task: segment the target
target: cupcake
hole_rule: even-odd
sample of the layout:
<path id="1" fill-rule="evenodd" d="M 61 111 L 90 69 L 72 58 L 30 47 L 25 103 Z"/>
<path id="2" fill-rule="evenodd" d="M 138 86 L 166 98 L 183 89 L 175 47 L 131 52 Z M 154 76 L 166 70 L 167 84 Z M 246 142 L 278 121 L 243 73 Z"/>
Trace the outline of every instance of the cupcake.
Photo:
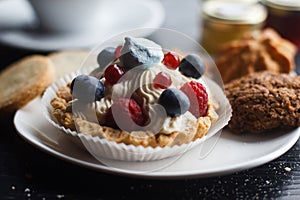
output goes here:
<path id="1" fill-rule="evenodd" d="M 124 38 L 124 42 L 118 46 L 104 48 L 98 55 L 97 59 L 99 66 L 86 73 L 84 70 L 79 73 L 68 76 L 51 88 L 52 92 L 46 92 L 49 107 L 47 111 L 58 127 L 74 136 L 80 138 L 84 145 L 91 153 L 109 158 L 125 160 L 150 160 L 159 159 L 175 155 L 188 149 L 206 136 L 213 128 L 213 134 L 226 125 L 230 117 L 230 105 L 225 96 L 222 89 L 213 81 L 205 77 L 206 67 L 204 60 L 196 54 L 189 54 L 183 57 L 172 51 L 167 51 L 154 42 L 144 38 L 136 38 L 128 36 Z M 128 151 L 135 155 L 128 156 Z M 223 119 L 221 123 L 217 123 L 219 119 Z M 166 153 L 161 152 L 157 155 L 158 150 Z M 212 91 L 218 93 L 213 95 Z"/>

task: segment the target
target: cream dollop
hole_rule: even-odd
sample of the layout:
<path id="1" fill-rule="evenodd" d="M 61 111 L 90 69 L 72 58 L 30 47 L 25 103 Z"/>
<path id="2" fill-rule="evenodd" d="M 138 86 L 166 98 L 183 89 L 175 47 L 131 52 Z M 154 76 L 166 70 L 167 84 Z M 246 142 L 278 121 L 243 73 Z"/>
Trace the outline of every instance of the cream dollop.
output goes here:
<path id="1" fill-rule="evenodd" d="M 95 107 L 98 119 L 100 123 L 104 122 L 103 120 L 108 109 L 112 105 L 113 99 L 122 98 L 128 98 L 132 97 L 141 105 L 148 111 L 150 122 L 144 129 L 148 131 L 153 131 L 160 132 L 166 134 L 170 134 L 176 131 L 183 131 L 186 129 L 185 125 L 188 120 L 191 121 L 197 122 L 197 120 L 189 111 L 177 117 L 171 117 L 166 115 L 166 113 L 160 112 L 157 113 L 157 111 L 161 111 L 160 106 L 157 101 L 164 89 L 158 88 L 154 86 L 153 81 L 157 74 L 163 71 L 169 74 L 172 80 L 172 85 L 169 87 L 181 88 L 185 83 L 195 79 L 189 78 L 183 75 L 177 70 L 168 69 L 166 66 L 160 63 L 148 69 L 136 67 L 129 71 L 125 73 L 118 83 L 114 85 L 110 90 L 110 94 L 101 99 L 100 101 L 96 102 Z M 196 81 L 201 82 L 208 91 L 205 82 L 200 79 Z"/>

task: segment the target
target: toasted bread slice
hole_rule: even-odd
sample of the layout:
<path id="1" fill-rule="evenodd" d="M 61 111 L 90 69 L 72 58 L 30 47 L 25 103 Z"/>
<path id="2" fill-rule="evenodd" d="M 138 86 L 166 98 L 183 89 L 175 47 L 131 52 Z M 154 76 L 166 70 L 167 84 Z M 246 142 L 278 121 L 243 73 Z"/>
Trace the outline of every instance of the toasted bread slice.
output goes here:
<path id="1" fill-rule="evenodd" d="M 54 70 L 51 60 L 45 56 L 39 55 L 30 55 L 6 67 L 4 70 L 0 72 L 0 109 L 1 113 L 13 112 L 27 104 L 30 101 L 36 97 L 42 94 L 46 87 L 52 83 L 54 74 Z"/>

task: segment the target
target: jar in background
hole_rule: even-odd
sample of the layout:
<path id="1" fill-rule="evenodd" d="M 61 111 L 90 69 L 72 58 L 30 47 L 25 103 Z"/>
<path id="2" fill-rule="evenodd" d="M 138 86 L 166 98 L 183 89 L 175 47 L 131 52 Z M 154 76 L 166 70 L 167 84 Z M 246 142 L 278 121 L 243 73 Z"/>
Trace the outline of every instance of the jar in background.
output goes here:
<path id="1" fill-rule="evenodd" d="M 299 51 L 300 49 L 300 0 L 262 0 L 262 3 L 266 6 L 268 13 L 268 14 L 265 26 L 268 27 L 274 28 L 281 36 L 289 40 L 295 44 L 298 48 Z"/>
<path id="2" fill-rule="evenodd" d="M 202 18 L 202 35 L 200 43 L 203 47 L 209 54 L 213 55 L 220 46 L 229 41 L 240 38 L 243 34 L 257 30 L 262 28 L 266 19 L 267 13 L 266 9 L 262 4 L 245 1 L 236 1 L 238 0 L 224 1 L 212 0 L 210 1 L 203 1 L 201 10 Z"/>

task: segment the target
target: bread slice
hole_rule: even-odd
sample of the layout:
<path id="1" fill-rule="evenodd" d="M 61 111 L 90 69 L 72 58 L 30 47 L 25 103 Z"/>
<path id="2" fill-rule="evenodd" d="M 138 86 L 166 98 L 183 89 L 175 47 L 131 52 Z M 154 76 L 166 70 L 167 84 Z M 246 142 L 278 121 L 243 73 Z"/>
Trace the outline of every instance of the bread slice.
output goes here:
<path id="1" fill-rule="evenodd" d="M 27 104 L 30 101 L 36 97 L 42 94 L 46 87 L 52 83 L 54 74 L 54 70 L 51 60 L 45 56 L 39 55 L 30 55 L 8 66 L 2 71 L 0 73 L 0 108 L 1 114 L 9 112 L 13 112 Z"/>
<path id="2" fill-rule="evenodd" d="M 97 67 L 96 59 L 88 59 L 90 54 L 88 50 L 61 50 L 63 51 L 59 51 L 51 53 L 48 56 L 52 62 L 55 68 L 55 80 L 56 80 L 68 74 L 77 70 L 82 67 L 83 63 L 84 65 L 93 66 Z"/>

